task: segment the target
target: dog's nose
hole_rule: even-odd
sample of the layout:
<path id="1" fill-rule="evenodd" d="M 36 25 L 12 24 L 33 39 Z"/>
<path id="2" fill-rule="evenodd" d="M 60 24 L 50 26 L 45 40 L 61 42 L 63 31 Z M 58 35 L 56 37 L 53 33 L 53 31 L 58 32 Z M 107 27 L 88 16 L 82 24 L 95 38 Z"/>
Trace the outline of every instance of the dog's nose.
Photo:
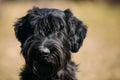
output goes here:
<path id="1" fill-rule="evenodd" d="M 50 52 L 50 51 L 47 47 L 41 46 L 39 47 L 40 55 L 43 56 L 48 56 Z"/>

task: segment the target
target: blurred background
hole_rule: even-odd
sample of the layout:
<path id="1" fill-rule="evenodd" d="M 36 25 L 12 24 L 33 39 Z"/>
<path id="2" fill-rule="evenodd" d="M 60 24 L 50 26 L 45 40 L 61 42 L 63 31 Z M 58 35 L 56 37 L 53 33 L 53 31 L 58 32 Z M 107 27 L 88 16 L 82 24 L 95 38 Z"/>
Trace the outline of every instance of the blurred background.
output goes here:
<path id="1" fill-rule="evenodd" d="M 30 9 L 34 6 L 38 6 L 41 8 L 55 8 L 59 9 L 64 10 L 67 8 L 71 9 L 75 16 L 76 16 L 85 23 L 88 27 L 88 31 L 87 36 L 81 48 L 78 53 L 75 53 L 71 56 L 73 56 L 73 61 L 75 61 L 79 65 L 77 73 L 77 76 L 78 80 L 120 80 L 120 0 L 0 0 L 0 80 L 19 80 L 19 74 L 21 70 L 24 65 L 24 60 L 21 54 L 20 53 L 20 44 L 16 39 L 14 33 L 13 26 L 17 19 L 25 15 L 28 9 Z"/>

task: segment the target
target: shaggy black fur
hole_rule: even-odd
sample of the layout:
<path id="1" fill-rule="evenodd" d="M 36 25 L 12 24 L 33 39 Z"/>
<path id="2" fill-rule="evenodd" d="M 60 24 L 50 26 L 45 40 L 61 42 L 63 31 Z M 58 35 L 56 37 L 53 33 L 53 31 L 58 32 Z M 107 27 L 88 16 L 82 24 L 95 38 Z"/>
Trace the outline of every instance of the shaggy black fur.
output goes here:
<path id="1" fill-rule="evenodd" d="M 15 24 L 15 32 L 16 36 L 21 43 L 22 53 L 25 59 L 26 63 L 24 68 L 21 73 L 21 80 L 77 80 L 75 76 L 76 65 L 71 60 L 71 52 L 77 52 L 81 46 L 86 35 L 87 29 L 85 25 L 73 15 L 71 11 L 68 9 L 64 11 L 59 10 L 57 9 L 53 9 L 43 8 L 41 9 L 37 7 L 32 8 L 34 9 L 29 10 L 27 15 L 19 19 Z"/>

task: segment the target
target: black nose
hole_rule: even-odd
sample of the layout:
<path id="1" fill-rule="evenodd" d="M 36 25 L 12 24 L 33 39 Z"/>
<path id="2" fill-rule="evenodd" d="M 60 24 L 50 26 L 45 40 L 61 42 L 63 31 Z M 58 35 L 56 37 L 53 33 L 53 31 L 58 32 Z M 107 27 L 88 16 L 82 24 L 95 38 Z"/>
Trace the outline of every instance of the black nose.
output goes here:
<path id="1" fill-rule="evenodd" d="M 50 51 L 47 47 L 41 46 L 37 49 L 39 49 L 39 52 L 40 56 L 48 56 L 50 53 Z"/>

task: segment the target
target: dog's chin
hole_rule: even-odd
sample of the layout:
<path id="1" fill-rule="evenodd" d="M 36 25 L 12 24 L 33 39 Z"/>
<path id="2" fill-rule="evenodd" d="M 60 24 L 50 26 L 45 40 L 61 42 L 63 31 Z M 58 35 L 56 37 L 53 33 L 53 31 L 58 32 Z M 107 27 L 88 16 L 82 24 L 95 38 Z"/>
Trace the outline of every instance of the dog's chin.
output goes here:
<path id="1" fill-rule="evenodd" d="M 57 64 L 51 63 L 53 62 L 48 62 L 47 60 L 43 59 L 44 60 L 37 61 L 33 61 L 33 70 L 34 74 L 37 74 L 38 76 L 49 77 L 54 75 L 57 71 Z"/>

